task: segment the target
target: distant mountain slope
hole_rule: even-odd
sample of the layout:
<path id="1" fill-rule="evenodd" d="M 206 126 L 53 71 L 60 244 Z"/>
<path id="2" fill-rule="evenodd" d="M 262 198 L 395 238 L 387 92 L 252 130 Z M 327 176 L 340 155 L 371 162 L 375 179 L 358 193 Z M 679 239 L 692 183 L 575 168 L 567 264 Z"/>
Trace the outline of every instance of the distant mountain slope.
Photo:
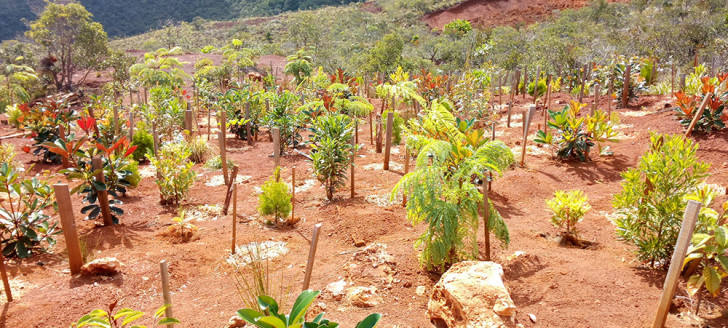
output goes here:
<path id="1" fill-rule="evenodd" d="M 346 4 L 352 2 L 360 2 L 360 0 L 126 0 L 122 1 L 114 0 L 79 0 L 94 16 L 94 19 L 102 24 L 110 37 L 135 35 L 161 27 L 166 20 L 185 21 L 189 22 L 196 17 L 217 20 L 226 20 L 244 16 L 273 15 L 286 11 L 316 8 L 321 6 Z M 39 12 L 42 7 L 42 0 L 0 0 L 0 40 L 11 39 L 24 32 L 27 27 L 20 21 L 23 19 L 32 20 L 36 18 L 35 12 Z M 56 2 L 69 2 L 69 0 L 56 0 Z"/>

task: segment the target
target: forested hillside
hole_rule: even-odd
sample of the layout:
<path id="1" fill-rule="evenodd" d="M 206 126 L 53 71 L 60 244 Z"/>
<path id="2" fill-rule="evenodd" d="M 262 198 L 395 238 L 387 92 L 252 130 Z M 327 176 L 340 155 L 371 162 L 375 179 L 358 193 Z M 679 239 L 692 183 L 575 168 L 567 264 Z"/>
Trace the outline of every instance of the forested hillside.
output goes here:
<path id="1" fill-rule="evenodd" d="M 101 23 L 110 37 L 121 36 L 128 36 L 146 32 L 161 27 L 170 21 L 191 21 L 196 17 L 207 19 L 222 20 L 231 19 L 241 16 L 273 15 L 286 11 L 317 8 L 323 6 L 345 4 L 359 0 L 267 0 L 263 1 L 243 0 L 135 0 L 119 1 L 97 0 L 79 0 L 94 16 L 95 20 Z M 26 27 L 21 20 L 25 18 L 31 20 L 37 16 L 33 13 L 41 10 L 30 10 L 38 6 L 41 2 L 37 0 L 0 0 L 0 40 L 10 39 L 25 31 Z"/>

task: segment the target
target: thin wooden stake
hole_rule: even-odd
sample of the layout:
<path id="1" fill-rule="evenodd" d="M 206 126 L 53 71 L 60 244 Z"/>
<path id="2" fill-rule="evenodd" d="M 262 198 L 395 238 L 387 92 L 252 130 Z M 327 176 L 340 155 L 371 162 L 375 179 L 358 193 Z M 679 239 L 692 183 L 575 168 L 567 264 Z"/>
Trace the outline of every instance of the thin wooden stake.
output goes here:
<path id="1" fill-rule="evenodd" d="M 223 207 L 223 215 L 227 215 L 233 192 L 233 186 L 237 176 L 239 168 L 236 164 L 232 168 L 232 170 L 230 178 L 229 177 L 230 184 L 227 185 L 226 190 L 226 195 Z"/>
<path id="2" fill-rule="evenodd" d="M 134 124 L 134 117 L 132 112 L 130 109 L 129 116 L 129 138 L 130 144 L 133 140 L 134 132 L 135 125 Z"/>
<path id="3" fill-rule="evenodd" d="M 224 177 L 224 181 L 225 185 L 230 185 L 228 174 L 228 167 L 227 163 L 226 150 L 225 133 L 221 130 L 218 135 L 219 135 L 219 144 L 221 160 L 222 168 L 222 172 Z"/>
<path id="4" fill-rule="evenodd" d="M 165 310 L 165 317 L 173 317 L 172 310 L 172 304 L 169 283 L 169 279 L 168 264 L 166 260 L 162 260 L 160 263 L 160 272 L 162 284 L 163 298 L 165 305 L 167 306 Z M 169 328 L 174 327 L 173 323 L 166 326 Z"/>
<path id="5" fill-rule="evenodd" d="M 528 109 L 524 114 L 524 123 L 523 134 L 524 132 L 523 139 L 522 151 L 521 160 L 521 167 L 525 167 L 525 161 L 526 147 L 529 128 L 531 121 L 536 109 L 536 105 L 530 105 Z"/>
<path id="6" fill-rule="evenodd" d="M 275 126 L 272 130 L 273 139 L 274 165 L 275 163 L 274 169 L 280 166 L 280 154 L 281 150 L 280 143 L 280 128 Z"/>
<path id="7" fill-rule="evenodd" d="M 711 93 L 708 93 L 704 98 L 700 106 L 698 111 L 691 122 L 685 134 L 685 138 L 689 137 L 691 134 L 694 127 L 702 116 L 702 115 L 707 104 L 712 95 Z"/>
<path id="8" fill-rule="evenodd" d="M 2 252 L 0 252 L 0 274 L 2 278 L 7 301 L 7 302 L 11 302 L 13 301 L 12 292 L 10 286 L 5 263 L 5 258 L 2 254 Z"/>
<path id="9" fill-rule="evenodd" d="M 251 119 L 250 112 L 250 103 L 246 101 L 245 108 L 245 120 L 246 118 L 245 128 L 248 145 L 251 146 L 253 145 L 252 128 L 250 120 Z"/>
<path id="10" fill-rule="evenodd" d="M 69 258 L 70 271 L 72 275 L 79 273 L 83 263 L 83 259 L 79 241 L 75 224 L 74 214 L 68 186 L 67 184 L 55 184 L 53 187 L 55 194 L 63 232 Z"/>
<path id="11" fill-rule="evenodd" d="M 684 259 L 691 240 L 701 206 L 700 202 L 690 200 L 687 205 L 682 224 L 672 257 L 666 278 L 664 282 L 663 289 L 657 311 L 656 317 L 652 327 L 655 328 L 660 328 L 664 327 L 668 312 L 673 299 L 679 276 L 682 269 Z"/>
<path id="12" fill-rule="evenodd" d="M 291 167 L 292 173 L 292 187 L 291 208 L 291 222 L 295 222 L 295 199 L 296 179 L 296 167 L 295 165 Z"/>
<path id="13" fill-rule="evenodd" d="M 156 128 L 156 124 L 154 121 L 152 124 L 153 139 L 154 155 L 156 159 L 158 157 L 159 147 L 159 137 Z"/>
<path id="14" fill-rule="evenodd" d="M 511 115 L 513 104 L 512 100 L 511 102 L 510 100 L 508 104 L 507 119 L 507 127 L 510 128 L 511 126 Z"/>
<path id="15" fill-rule="evenodd" d="M 374 143 L 374 128 L 372 116 L 373 115 L 372 112 L 374 111 L 370 111 L 369 113 L 369 117 L 370 135 L 370 144 L 373 145 Z"/>
<path id="16" fill-rule="evenodd" d="M 627 64 L 625 69 L 623 81 L 624 81 L 621 103 L 621 108 L 627 108 L 629 98 L 630 82 L 631 68 L 631 64 Z"/>
<path id="17" fill-rule="evenodd" d="M 185 125 L 184 129 L 188 131 L 189 135 L 192 136 L 193 128 L 193 119 L 192 110 L 186 110 L 184 114 L 185 114 Z"/>
<path id="18" fill-rule="evenodd" d="M 410 153 L 405 143 L 405 148 L 404 167 L 404 175 L 406 175 L 409 173 L 410 159 Z M 403 197 L 402 206 L 406 206 L 407 202 L 407 195 L 403 193 Z"/>
<path id="19" fill-rule="evenodd" d="M 319 223 L 314 226 L 313 234 L 310 246 L 309 255 L 305 275 L 303 285 L 303 290 L 308 290 L 309 288 L 313 267 L 317 246 L 320 232 L 322 224 Z"/>
<path id="20" fill-rule="evenodd" d="M 382 145 L 383 141 L 382 134 L 382 119 L 381 115 L 377 115 L 376 118 L 377 131 L 376 136 L 376 144 L 375 149 L 376 153 L 382 153 Z"/>
<path id="21" fill-rule="evenodd" d="M 237 215 L 237 184 L 233 182 L 233 192 L 232 203 L 233 207 L 232 216 L 232 235 L 231 254 L 235 254 L 236 252 L 236 237 Z"/>
<path id="22" fill-rule="evenodd" d="M 389 112 L 387 115 L 386 139 L 385 144 L 385 148 L 384 161 L 383 170 L 387 171 L 389 169 L 390 155 L 392 140 L 393 121 L 394 117 L 393 112 Z"/>
<path id="23" fill-rule="evenodd" d="M 110 205 L 108 197 L 108 189 L 97 189 L 98 200 L 101 210 L 102 217 L 104 226 L 113 226 L 113 220 L 112 215 L 110 209 Z M 92 168 L 95 172 L 97 170 L 99 171 L 95 176 L 96 181 L 105 184 L 105 178 L 103 170 L 102 158 L 98 157 L 94 157 L 92 160 Z"/>
<path id="24" fill-rule="evenodd" d="M 591 113 L 592 115 L 598 110 L 599 106 L 599 102 L 601 94 L 600 84 L 596 83 L 594 89 L 594 98 L 593 105 Z"/>
<path id="25" fill-rule="evenodd" d="M 490 218 L 490 206 L 488 192 L 488 188 L 486 184 L 487 176 L 487 171 L 483 172 L 482 190 L 484 203 L 483 208 L 484 237 L 485 249 L 485 261 L 491 261 L 490 236 L 489 224 Z"/>
<path id="26" fill-rule="evenodd" d="M 114 136 L 116 137 L 120 136 L 119 117 L 119 112 L 117 107 L 115 105 L 113 108 L 114 132 Z"/>

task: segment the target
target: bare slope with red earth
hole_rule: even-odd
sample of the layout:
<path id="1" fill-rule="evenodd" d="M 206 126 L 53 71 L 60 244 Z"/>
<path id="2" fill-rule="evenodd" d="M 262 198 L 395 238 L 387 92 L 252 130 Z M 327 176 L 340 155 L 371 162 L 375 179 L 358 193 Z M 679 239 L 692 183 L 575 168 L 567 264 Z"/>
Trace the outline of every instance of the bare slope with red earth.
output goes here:
<path id="1" fill-rule="evenodd" d="M 431 28 L 443 29 L 444 25 L 455 19 L 462 19 L 467 20 L 477 26 L 484 27 L 491 27 L 521 23 L 529 24 L 541 21 L 553 15 L 556 10 L 572 9 L 584 7 L 588 4 L 588 0 L 482 0 L 468 0 L 449 8 L 426 15 L 423 19 Z M 611 0 L 608 2 L 627 2 L 623 0 Z"/>

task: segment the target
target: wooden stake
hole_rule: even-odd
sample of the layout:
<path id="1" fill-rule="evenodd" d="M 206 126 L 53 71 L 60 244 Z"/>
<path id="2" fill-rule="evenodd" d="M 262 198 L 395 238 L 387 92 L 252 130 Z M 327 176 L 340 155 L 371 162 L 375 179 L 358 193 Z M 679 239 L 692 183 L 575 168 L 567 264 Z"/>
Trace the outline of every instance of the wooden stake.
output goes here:
<path id="1" fill-rule="evenodd" d="M 376 153 L 382 153 L 382 145 L 383 141 L 382 134 L 382 119 L 381 115 L 377 115 L 376 118 L 377 131 L 376 136 L 376 145 L 375 149 Z"/>
<path id="2" fill-rule="evenodd" d="M 5 263 L 5 258 L 2 254 L 2 252 L 0 252 L 0 274 L 2 278 L 7 301 L 7 302 L 11 302 L 13 301 L 12 292 L 10 286 Z"/>
<path id="3" fill-rule="evenodd" d="M 235 254 L 236 252 L 236 237 L 237 215 L 237 184 L 233 182 L 233 190 L 232 203 L 233 207 L 232 216 L 232 235 L 231 254 Z"/>
<path id="4" fill-rule="evenodd" d="M 372 116 L 372 111 L 370 111 L 369 113 L 369 117 L 370 135 L 370 144 L 373 145 L 374 143 L 374 128 Z"/>
<path id="5" fill-rule="evenodd" d="M 114 130 L 114 136 L 116 137 L 120 136 L 119 117 L 118 107 L 114 106 L 113 109 Z"/>
<path id="6" fill-rule="evenodd" d="M 309 288 L 315 256 L 319 237 L 320 231 L 322 225 L 323 224 L 319 223 L 314 226 L 313 234 L 310 246 L 309 255 L 305 275 L 303 285 L 303 290 L 308 290 Z"/>
<path id="7" fill-rule="evenodd" d="M 159 147 L 159 139 L 156 128 L 156 124 L 154 121 L 152 124 L 153 140 L 154 154 L 155 158 L 158 157 Z"/>
<path id="8" fill-rule="evenodd" d="M 529 128 L 531 121 L 536 109 L 536 105 L 530 105 L 527 111 L 524 112 L 524 116 L 523 140 L 521 160 L 521 167 L 524 167 L 525 163 L 526 146 Z"/>
<path id="9" fill-rule="evenodd" d="M 356 152 L 355 148 L 357 144 L 354 136 L 352 139 L 352 149 L 350 165 L 350 194 L 351 198 L 355 198 L 355 162 Z"/>
<path id="10" fill-rule="evenodd" d="M 494 121 L 491 125 L 492 135 L 491 140 L 495 140 L 496 138 L 496 124 Z"/>
<path id="11" fill-rule="evenodd" d="M 230 184 L 228 176 L 228 167 L 227 163 L 226 152 L 225 133 L 221 130 L 218 135 L 219 135 L 219 144 L 221 160 L 222 167 L 222 171 L 224 178 L 224 183 L 229 186 Z"/>
<path id="12" fill-rule="evenodd" d="M 512 100 L 511 102 L 510 100 L 508 104 L 507 119 L 507 127 L 510 128 L 511 124 L 511 115 L 513 104 Z"/>
<path id="13" fill-rule="evenodd" d="M 595 115 L 594 114 L 598 109 L 599 101 L 600 87 L 598 83 L 596 83 L 594 89 L 594 99 L 592 105 L 591 111 L 591 115 Z"/>
<path id="14" fill-rule="evenodd" d="M 192 110 L 186 110 L 184 114 L 185 114 L 185 125 L 184 129 L 188 131 L 189 135 L 192 136 L 193 128 L 193 119 Z"/>
<path id="15" fill-rule="evenodd" d="M 527 93 L 528 77 L 528 68 L 526 65 L 524 68 L 524 76 L 522 90 L 521 89 L 523 99 L 525 99 Z"/>
<path id="16" fill-rule="evenodd" d="M 624 74 L 624 82 L 622 95 L 621 104 L 621 108 L 627 108 L 629 98 L 630 82 L 631 68 L 631 64 L 627 64 L 626 67 Z"/>
<path id="17" fill-rule="evenodd" d="M 404 175 L 406 175 L 409 173 L 410 159 L 410 155 L 409 150 L 405 143 L 404 149 L 405 147 L 404 167 Z M 407 195 L 403 193 L 403 197 L 402 206 L 406 206 L 407 202 Z"/>
<path id="18" fill-rule="evenodd" d="M 129 141 L 132 142 L 133 142 L 134 130 L 135 127 L 134 122 L 134 118 L 133 114 L 130 109 L 129 116 Z"/>
<path id="19" fill-rule="evenodd" d="M 274 168 L 276 168 L 280 166 L 280 154 L 281 150 L 280 143 L 280 128 L 275 126 L 272 130 L 273 140 L 274 164 L 275 164 Z"/>
<path id="20" fill-rule="evenodd" d="M 113 226 L 113 221 L 108 196 L 108 189 L 97 189 L 98 200 L 101 210 L 102 217 L 104 226 Z M 105 184 L 105 178 L 103 170 L 102 158 L 98 157 L 94 157 L 92 160 L 92 168 L 95 172 L 97 170 L 99 171 L 95 176 L 96 181 Z"/>
<path id="21" fill-rule="evenodd" d="M 585 92 L 585 88 L 587 76 L 587 65 L 584 65 L 582 74 L 581 85 L 578 101 L 581 103 L 582 103 L 584 94 Z"/>
<path id="22" fill-rule="evenodd" d="M 611 116 L 611 108 L 613 100 L 612 97 L 613 92 L 614 80 L 613 78 L 610 78 L 609 82 L 607 100 L 607 108 L 608 116 Z"/>
<path id="23" fill-rule="evenodd" d="M 296 167 L 295 165 L 291 167 L 292 173 L 292 187 L 291 208 L 291 222 L 295 222 L 295 199 L 296 179 Z"/>
<path id="24" fill-rule="evenodd" d="M 212 110 L 210 109 L 208 109 L 207 112 L 208 116 L 207 114 L 208 121 L 207 119 L 208 131 L 207 141 L 208 140 L 210 140 L 211 132 L 211 114 Z"/>
<path id="25" fill-rule="evenodd" d="M 686 88 L 686 74 L 682 74 L 681 77 L 681 82 L 680 86 L 681 88 L 680 90 L 684 91 Z"/>
<path id="26" fill-rule="evenodd" d="M 74 214 L 68 186 L 67 184 L 55 184 L 53 187 L 55 194 L 58 207 L 58 211 L 60 216 L 62 230 L 66 244 L 69 260 L 70 271 L 72 275 L 79 273 L 83 262 L 80 245 L 75 224 Z"/>
<path id="27" fill-rule="evenodd" d="M 386 137 L 385 146 L 384 161 L 383 170 L 389 170 L 390 154 L 392 141 L 392 137 L 393 121 L 394 117 L 393 112 L 389 112 L 387 115 Z"/>
<path id="28" fill-rule="evenodd" d="M 709 100 L 712 96 L 712 94 L 708 92 L 704 98 L 700 106 L 698 111 L 691 122 L 685 134 L 685 138 L 689 137 L 691 134 L 694 127 L 700 119 Z"/>
<path id="29" fill-rule="evenodd" d="M 165 313 L 165 317 L 173 317 L 171 306 L 172 307 L 171 295 L 169 285 L 169 279 L 168 264 L 166 260 L 162 260 L 160 263 L 160 272 L 162 283 L 163 300 L 166 306 Z M 174 327 L 174 324 L 168 324 L 167 327 Z"/>
<path id="30" fill-rule="evenodd" d="M 664 327 L 666 319 L 675 291 L 686 254 L 686 252 L 691 240 L 701 206 L 700 202 L 690 200 L 687 205 L 676 245 L 670 262 L 670 266 L 663 286 L 663 289 L 657 311 L 656 317 L 652 327 L 655 328 L 660 328 Z"/>
<path id="31" fill-rule="evenodd" d="M 233 165 L 231 175 L 229 179 L 231 183 L 227 185 L 226 190 L 226 195 L 223 207 L 223 215 L 227 215 L 233 192 L 233 186 L 236 179 L 238 173 L 238 169 L 239 169 L 237 165 Z"/>
<path id="32" fill-rule="evenodd" d="M 670 96 L 671 98 L 674 97 L 674 93 L 675 75 L 675 66 L 674 61 L 671 66 L 671 92 Z"/>
<path id="33" fill-rule="evenodd" d="M 484 203 L 483 208 L 484 237 L 485 249 L 485 261 L 491 261 L 490 236 L 489 226 L 490 216 L 490 208 L 488 192 L 488 188 L 486 184 L 487 176 L 487 171 L 483 171 L 483 177 L 482 190 Z"/>
<path id="34" fill-rule="evenodd" d="M 252 128 L 250 120 L 251 119 L 250 112 L 250 103 L 246 101 L 245 108 L 245 120 L 246 118 L 245 128 L 247 139 L 248 145 L 251 146 L 253 145 Z"/>

